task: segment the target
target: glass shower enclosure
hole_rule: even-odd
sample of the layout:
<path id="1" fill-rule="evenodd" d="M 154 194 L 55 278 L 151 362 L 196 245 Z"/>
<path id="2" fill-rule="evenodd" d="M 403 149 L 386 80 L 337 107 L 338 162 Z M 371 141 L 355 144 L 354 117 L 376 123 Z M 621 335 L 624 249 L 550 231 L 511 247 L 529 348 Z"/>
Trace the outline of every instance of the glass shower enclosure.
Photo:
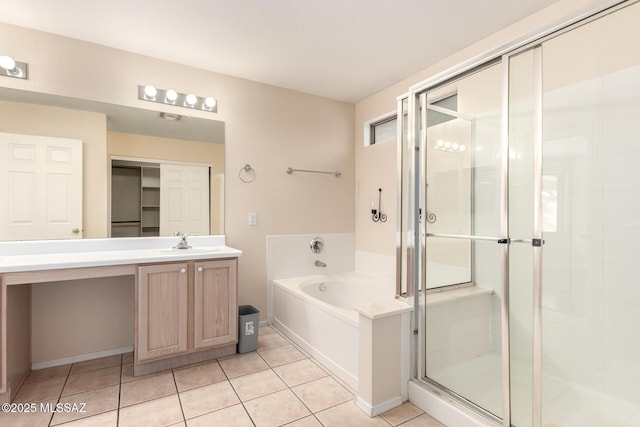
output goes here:
<path id="1" fill-rule="evenodd" d="M 399 105 L 399 126 L 401 181 L 399 258 L 401 293 L 414 299 L 417 307 L 414 375 L 417 380 L 489 420 L 507 426 L 640 426 L 640 398 L 635 390 L 640 381 L 640 335 L 635 330 L 640 321 L 640 52 L 636 42 L 640 37 L 640 3 L 628 2 L 449 76 L 416 85 Z"/>

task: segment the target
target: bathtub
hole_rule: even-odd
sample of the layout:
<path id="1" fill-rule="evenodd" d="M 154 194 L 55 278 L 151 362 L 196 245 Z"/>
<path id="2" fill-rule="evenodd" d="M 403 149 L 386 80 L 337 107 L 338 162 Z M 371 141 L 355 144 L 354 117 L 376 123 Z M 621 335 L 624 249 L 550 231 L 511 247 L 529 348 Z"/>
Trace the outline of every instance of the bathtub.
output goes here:
<path id="1" fill-rule="evenodd" d="M 273 280 L 272 297 L 273 323 L 272 324 L 354 389 L 358 387 L 358 365 L 359 353 L 358 314 L 354 307 L 369 303 L 393 299 L 395 294 L 395 283 L 359 273 L 344 273 Z"/>

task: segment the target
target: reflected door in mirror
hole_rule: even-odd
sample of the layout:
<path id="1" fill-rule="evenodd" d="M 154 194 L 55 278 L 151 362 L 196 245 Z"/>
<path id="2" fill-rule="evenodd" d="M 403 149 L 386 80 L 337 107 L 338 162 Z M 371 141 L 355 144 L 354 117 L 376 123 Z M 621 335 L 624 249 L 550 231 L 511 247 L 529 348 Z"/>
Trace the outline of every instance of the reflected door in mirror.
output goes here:
<path id="1" fill-rule="evenodd" d="M 204 235 L 209 234 L 210 219 L 209 214 L 209 168 L 205 166 L 196 166 L 173 164 L 161 164 L 160 169 L 160 234 L 165 236 L 179 232 L 190 235 Z"/>
<path id="2" fill-rule="evenodd" d="M 0 133 L 0 204 L 4 205 L 0 212 L 0 240 L 68 239 L 82 238 L 82 140 L 4 133 Z"/>

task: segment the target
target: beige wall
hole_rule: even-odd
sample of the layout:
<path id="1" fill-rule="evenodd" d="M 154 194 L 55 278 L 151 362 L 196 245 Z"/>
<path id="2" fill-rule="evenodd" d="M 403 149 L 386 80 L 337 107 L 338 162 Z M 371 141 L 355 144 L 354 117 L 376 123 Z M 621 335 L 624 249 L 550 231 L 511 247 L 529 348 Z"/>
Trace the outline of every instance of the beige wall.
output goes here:
<path id="1" fill-rule="evenodd" d="M 260 310 L 262 319 L 266 319 L 266 236 L 273 234 L 354 232 L 354 109 L 353 105 L 155 59 L 97 45 L 0 23 L 0 51 L 29 64 L 29 80 L 2 78 L 1 86 L 149 109 L 155 109 L 155 104 L 137 100 L 137 85 L 144 84 L 217 97 L 219 113 L 191 111 L 192 116 L 225 120 L 225 231 L 228 245 L 245 251 L 239 262 L 239 304 L 252 304 Z M 107 236 L 107 173 L 108 155 L 105 140 L 104 147 L 96 158 L 88 159 L 84 166 L 101 182 L 88 184 L 86 190 L 97 198 L 98 215 L 103 226 L 101 236 Z M 67 325 L 60 316 L 65 312 L 64 301 L 55 315 L 40 323 L 38 311 L 34 310 L 34 322 L 52 331 Z M 301 174 L 287 175 L 286 167 L 343 171 L 341 178 L 324 175 Z M 87 349 L 51 349 L 42 352 L 38 359 L 49 360 Z M 257 172 L 255 181 L 246 185 L 238 177 L 238 171 L 247 163 Z M 248 226 L 248 212 L 257 212 L 257 226 Z M 122 331 L 117 343 L 125 342 L 131 331 Z M 162 108 L 168 112 L 185 114 L 184 108 Z M 42 289 L 35 288 L 34 302 Z M 84 322 L 78 313 L 75 324 Z M 66 331 L 73 336 L 76 325 Z M 110 317 L 95 320 L 109 322 Z"/>
<path id="2" fill-rule="evenodd" d="M 112 277 L 89 280 L 78 280 L 50 283 L 32 284 L 32 314 L 31 359 L 32 363 L 41 363 L 73 356 L 93 353 L 132 346 L 134 333 L 134 276 Z"/>
<path id="3" fill-rule="evenodd" d="M 468 63 L 489 53 L 501 52 L 508 46 L 520 41 L 527 40 L 547 29 L 555 28 L 577 17 L 592 13 L 617 2 L 612 0 L 563 0 L 470 46 L 423 70 L 357 103 L 355 109 L 355 130 L 357 196 L 356 205 L 356 250 L 371 252 L 393 256 L 395 252 L 396 240 L 397 207 L 395 203 L 397 158 L 395 144 L 389 142 L 380 146 L 364 147 L 364 126 L 366 122 L 396 109 L 397 97 L 407 93 L 412 86 L 447 72 L 461 64 Z M 367 214 L 371 192 L 383 187 L 383 204 L 389 216 L 387 224 L 373 224 Z M 413 41 L 418 46 L 420 41 Z"/>

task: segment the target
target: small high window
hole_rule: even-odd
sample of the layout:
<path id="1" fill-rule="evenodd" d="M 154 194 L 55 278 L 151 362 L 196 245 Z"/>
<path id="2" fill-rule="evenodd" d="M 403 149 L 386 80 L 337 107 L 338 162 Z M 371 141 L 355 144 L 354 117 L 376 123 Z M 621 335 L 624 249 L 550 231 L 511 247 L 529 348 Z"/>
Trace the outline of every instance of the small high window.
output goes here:
<path id="1" fill-rule="evenodd" d="M 384 117 L 376 119 L 365 124 L 365 145 L 372 145 L 389 141 L 393 141 L 396 139 L 397 127 L 397 114 L 391 114 Z"/>

